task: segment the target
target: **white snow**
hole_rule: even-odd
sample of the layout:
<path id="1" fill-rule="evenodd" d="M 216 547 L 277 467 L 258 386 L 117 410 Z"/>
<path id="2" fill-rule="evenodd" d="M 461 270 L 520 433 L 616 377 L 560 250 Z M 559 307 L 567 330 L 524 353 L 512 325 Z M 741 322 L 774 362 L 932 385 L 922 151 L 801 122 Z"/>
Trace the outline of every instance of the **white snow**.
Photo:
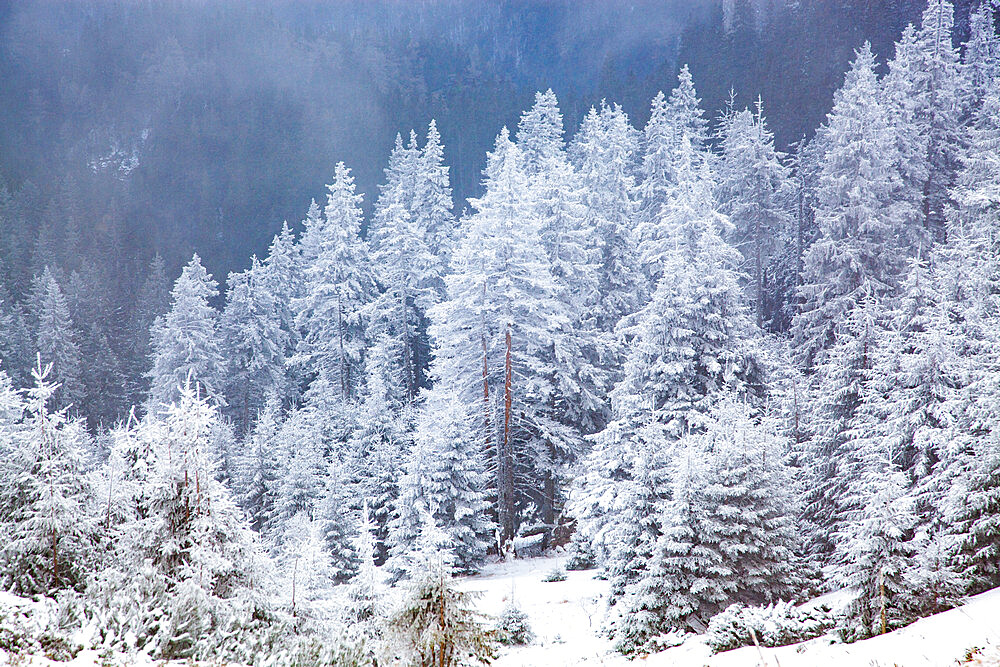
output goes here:
<path id="1" fill-rule="evenodd" d="M 463 581 L 464 589 L 482 591 L 479 607 L 486 614 L 497 615 L 511 598 L 528 616 L 537 638 L 532 646 L 505 649 L 494 667 L 558 667 L 576 665 L 622 666 L 636 664 L 654 667 L 892 667 L 1000 666 L 1000 588 L 975 597 L 962 607 L 920 620 L 896 632 L 852 644 L 842 644 L 830 636 L 790 646 L 760 649 L 749 647 L 714 655 L 700 637 L 692 636 L 684 645 L 632 662 L 614 652 L 610 642 L 600 633 L 609 583 L 594 579 L 595 571 L 568 572 L 566 582 L 542 582 L 549 572 L 564 565 L 565 557 L 550 557 L 499 563 L 488 566 L 482 574 Z M 823 601 L 836 605 L 843 596 L 836 593 L 823 597 Z M 972 662 L 963 662 L 968 652 L 976 649 Z"/>
<path id="2" fill-rule="evenodd" d="M 477 604 L 483 613 L 496 617 L 510 600 L 527 614 L 537 640 L 530 646 L 504 649 L 494 667 L 564 667 L 580 665 L 623 667 L 633 664 L 648 667 L 853 667 L 1000 667 L 1000 588 L 972 598 L 965 606 L 917 622 L 896 632 L 852 644 L 840 644 L 830 636 L 790 646 L 758 649 L 749 647 L 714 655 L 701 639 L 695 635 L 681 646 L 631 662 L 615 652 L 601 631 L 609 582 L 594 579 L 595 571 L 568 571 L 565 582 L 543 582 L 550 572 L 565 565 L 564 556 L 498 562 L 487 566 L 482 574 L 462 580 L 463 589 L 483 593 Z M 110 663 L 95 651 L 86 649 L 70 662 L 54 662 L 40 656 L 12 656 L 0 651 L 0 665 L 86 667 Z M 43 617 L 44 605 L 0 592 L 0 608 L 8 612 L 29 608 Z M 153 663 L 143 655 L 115 655 L 109 662 L 114 665 L 145 665 Z M 843 596 L 835 592 L 814 601 L 837 605 Z"/>

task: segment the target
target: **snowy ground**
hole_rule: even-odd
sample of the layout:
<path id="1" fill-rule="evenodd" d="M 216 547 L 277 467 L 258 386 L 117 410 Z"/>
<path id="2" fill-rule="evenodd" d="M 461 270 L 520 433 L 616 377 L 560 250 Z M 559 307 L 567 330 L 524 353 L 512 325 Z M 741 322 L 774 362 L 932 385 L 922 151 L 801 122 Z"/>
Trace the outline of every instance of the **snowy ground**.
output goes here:
<path id="1" fill-rule="evenodd" d="M 542 582 L 546 575 L 564 562 L 562 558 L 537 558 L 490 565 L 481 575 L 464 580 L 464 589 L 483 591 L 479 606 L 484 613 L 497 615 L 511 598 L 527 614 L 537 638 L 532 646 L 505 650 L 495 667 L 559 667 L 577 665 L 672 667 L 938 667 L 961 665 L 1000 667 L 1000 588 L 973 598 L 965 606 L 917 622 L 901 630 L 883 636 L 848 645 L 835 643 L 828 637 L 780 648 L 745 648 L 714 655 L 697 637 L 680 646 L 631 663 L 613 651 L 609 642 L 598 634 L 604 611 L 607 582 L 593 579 L 594 571 L 568 572 L 564 582 Z M 973 652 L 972 662 L 965 662 L 968 652 Z"/>
<path id="2" fill-rule="evenodd" d="M 564 557 L 517 560 L 488 566 L 482 574 L 462 580 L 464 589 L 483 592 L 478 604 L 482 612 L 496 617 L 511 599 L 528 615 L 537 639 L 531 646 L 505 649 L 495 667 L 566 667 L 570 666 L 647 667 L 881 667 L 1000 667 L 1000 588 L 972 598 L 965 606 L 919 621 L 897 632 L 849 645 L 833 643 L 829 637 L 780 648 L 745 648 L 714 655 L 697 636 L 684 645 L 631 662 L 614 652 L 599 630 L 604 616 L 608 583 L 593 578 L 595 571 L 568 572 L 566 582 L 545 582 L 546 575 L 564 563 Z M 135 658 L 109 656 L 103 661 L 95 651 L 83 651 L 71 662 L 53 662 L 41 656 L 9 655 L 0 650 L 0 666 L 90 667 L 96 665 L 136 665 Z M 0 605 L 8 614 L 36 603 L 0 593 Z M 834 595 L 825 601 L 835 602 Z"/>

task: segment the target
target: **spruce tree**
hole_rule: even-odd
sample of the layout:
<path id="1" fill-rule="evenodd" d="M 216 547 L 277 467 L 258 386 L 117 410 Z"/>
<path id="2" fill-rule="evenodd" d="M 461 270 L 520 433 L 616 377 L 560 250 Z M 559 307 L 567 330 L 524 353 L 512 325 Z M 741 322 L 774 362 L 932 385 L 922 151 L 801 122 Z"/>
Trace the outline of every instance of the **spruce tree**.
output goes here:
<path id="1" fill-rule="evenodd" d="M 343 401 L 354 396 L 362 376 L 363 352 L 366 345 L 364 307 L 372 301 L 375 291 L 367 245 L 359 236 L 362 222 L 361 195 L 355 193 L 354 177 L 343 163 L 337 163 L 334 182 L 328 186 L 327 203 L 322 220 L 316 217 L 312 206 L 301 241 L 306 286 L 303 295 L 294 301 L 297 325 L 304 331 L 298 357 L 312 373 L 316 373 L 337 389 Z"/>
<path id="2" fill-rule="evenodd" d="M 226 304 L 219 321 L 219 333 L 226 362 L 224 385 L 228 404 L 235 419 L 238 431 L 242 434 L 249 429 L 252 416 L 264 407 L 263 399 L 272 393 L 282 396 L 287 394 L 285 369 L 286 363 L 285 353 L 288 348 L 288 332 L 283 329 L 279 307 L 264 277 L 264 266 L 253 256 L 250 268 L 243 272 L 229 274 L 227 281 Z"/>
<path id="3" fill-rule="evenodd" d="M 903 259 L 910 249 L 898 246 L 898 239 L 905 238 L 906 224 L 912 219 L 910 205 L 896 197 L 903 184 L 896 168 L 895 144 L 884 109 L 878 99 L 873 55 L 867 42 L 857 53 L 842 87 L 837 93 L 825 129 L 827 147 L 821 161 L 815 214 L 820 235 L 804 256 L 804 283 L 800 290 L 802 305 L 793 323 L 792 333 L 799 363 L 810 372 L 825 361 L 827 351 L 833 343 L 837 324 L 849 318 L 851 312 L 867 293 L 880 297 L 894 289 Z"/>
<path id="4" fill-rule="evenodd" d="M 611 367 L 619 360 L 617 356 L 620 349 L 612 333 L 620 318 L 635 312 L 643 300 L 642 280 L 633 229 L 635 213 L 635 164 L 639 149 L 638 134 L 620 107 L 602 104 L 599 110 L 592 107 L 584 118 L 568 150 L 571 161 L 580 174 L 584 184 L 587 210 L 585 226 L 597 235 L 598 293 L 599 297 L 591 315 L 599 331 L 603 333 L 602 343 L 609 348 L 606 364 Z"/>
<path id="5" fill-rule="evenodd" d="M 64 407 L 74 404 L 73 411 L 80 411 L 79 403 L 84 395 L 84 388 L 81 384 L 81 358 L 67 300 L 53 274 L 47 267 L 42 276 L 44 295 L 38 315 L 37 348 L 44 362 L 53 364 L 52 379 L 59 385 L 55 391 L 54 399 L 59 406 Z"/>
<path id="6" fill-rule="evenodd" d="M 497 514 L 504 539 L 512 538 L 519 522 L 518 512 L 532 502 L 541 506 L 538 479 L 555 474 L 562 460 L 571 457 L 581 444 L 575 430 L 557 422 L 554 397 L 572 371 L 571 363 L 575 357 L 574 342 L 568 331 L 570 319 L 539 238 L 537 217 L 533 215 L 527 199 L 527 180 L 520 165 L 521 156 L 505 128 L 497 138 L 495 149 L 488 157 L 484 197 L 471 200 L 475 213 L 465 221 L 465 231 L 452 259 L 454 272 L 447 277 L 448 299 L 432 309 L 431 336 L 436 340 L 434 373 L 436 382 L 457 395 L 482 426 L 479 439 L 489 451 L 490 466 L 496 471 Z"/>
<path id="7" fill-rule="evenodd" d="M 891 631 L 907 623 L 910 606 L 911 584 L 907 579 L 912 551 L 911 539 L 917 519 L 911 498 L 907 493 L 907 480 L 899 468 L 890 442 L 868 442 L 859 455 L 861 471 L 852 482 L 850 492 L 852 509 L 837 534 L 837 580 L 852 590 L 854 596 L 849 607 L 847 636 L 863 638 Z"/>
<path id="8" fill-rule="evenodd" d="M 3 435 L 9 439 L 5 445 L 6 454 L 0 474 L 5 481 L 0 492 L 0 528 L 7 537 L 0 551 L 1 570 L 0 584 L 19 595 L 55 594 L 58 590 L 80 588 L 95 558 L 96 526 L 93 513 L 95 504 L 94 493 L 81 465 L 89 438 L 82 423 L 68 419 L 64 410 L 52 412 L 49 405 L 59 385 L 50 380 L 52 363 L 44 365 L 39 360 L 32 373 L 35 383 L 27 392 L 23 408 L 9 391 L 5 392 L 6 423 Z"/>
<path id="9" fill-rule="evenodd" d="M 207 398 L 224 404 L 223 385 L 223 359 L 218 332 L 218 313 L 209 301 L 218 295 L 217 283 L 202 265 L 199 257 L 196 253 L 185 267 L 171 290 L 171 308 L 163 317 L 156 320 L 151 331 L 152 367 L 148 375 L 151 381 L 147 405 L 150 411 L 162 410 L 180 397 L 181 389 L 186 383 L 197 383 Z"/>
<path id="10" fill-rule="evenodd" d="M 729 216 L 734 226 L 733 242 L 744 256 L 745 271 L 748 276 L 749 293 L 758 327 L 763 327 L 768 314 L 768 293 L 773 290 L 773 263 L 790 236 L 791 215 L 787 207 L 791 187 L 789 170 L 783 163 L 782 154 L 775 149 L 773 136 L 766 125 L 761 101 L 758 97 L 756 112 L 745 110 L 734 113 L 726 122 L 722 134 L 722 158 L 720 162 L 717 190 L 721 210 Z"/>
<path id="11" fill-rule="evenodd" d="M 399 499 L 388 536 L 391 556 L 388 566 L 393 577 L 412 576 L 419 563 L 417 553 L 425 515 L 431 517 L 437 529 L 445 536 L 457 570 L 463 572 L 475 572 L 482 563 L 495 527 L 487 513 L 490 506 L 486 492 L 488 480 L 483 459 L 472 424 L 472 416 L 461 402 L 441 390 L 434 389 L 428 392 L 417 426 L 413 447 L 408 454 L 400 482 Z"/>

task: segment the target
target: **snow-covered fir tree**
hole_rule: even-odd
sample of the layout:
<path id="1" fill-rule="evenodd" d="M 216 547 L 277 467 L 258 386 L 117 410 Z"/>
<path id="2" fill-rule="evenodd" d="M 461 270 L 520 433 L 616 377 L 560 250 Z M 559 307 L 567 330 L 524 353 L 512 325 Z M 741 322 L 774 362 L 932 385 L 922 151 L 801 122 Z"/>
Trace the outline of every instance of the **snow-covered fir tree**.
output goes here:
<path id="1" fill-rule="evenodd" d="M 874 57 L 867 42 L 857 53 L 842 87 L 837 93 L 825 129 L 826 150 L 821 159 L 815 214 L 820 236 L 810 247 L 804 258 L 804 283 L 800 291 L 802 306 L 793 323 L 793 339 L 800 364 L 811 371 L 821 364 L 834 340 L 835 326 L 847 318 L 866 293 L 880 297 L 893 289 L 905 254 L 916 249 L 898 246 L 898 239 L 905 238 L 905 227 L 913 221 L 911 204 L 895 197 L 903 186 L 897 167 L 895 143 L 887 117 L 878 97 Z"/>
<path id="2" fill-rule="evenodd" d="M 830 555 L 834 547 L 833 533 L 844 519 L 849 509 L 848 488 L 857 479 L 859 461 L 854 441 L 850 437 L 872 376 L 875 350 L 884 328 L 884 311 L 876 299 L 870 296 L 861 300 L 851 312 L 850 317 L 837 328 L 835 342 L 819 372 L 820 381 L 815 393 L 816 399 L 812 408 L 813 434 L 808 444 L 809 479 L 804 500 L 804 519 L 810 531 L 808 548 L 811 554 L 824 558 Z"/>
<path id="3" fill-rule="evenodd" d="M 685 66 L 680 70 L 677 86 L 666 99 L 661 91 L 652 101 L 650 118 L 644 130 L 641 178 L 637 191 L 638 201 L 638 220 L 636 229 L 641 265 L 646 276 L 654 286 L 662 274 L 662 267 L 653 248 L 671 236 L 671 229 L 664 221 L 663 209 L 677 196 L 676 188 L 684 176 L 678 172 L 691 167 L 684 162 L 689 159 L 697 170 L 706 167 L 710 156 L 703 149 L 706 138 L 706 124 L 689 69 Z M 684 141 L 691 149 L 682 159 L 678 159 Z"/>
<path id="4" fill-rule="evenodd" d="M 56 405 L 64 407 L 80 401 L 84 395 L 84 388 L 81 384 L 82 360 L 67 300 L 58 282 L 47 266 L 41 278 L 44 294 L 38 314 L 37 349 L 45 363 L 53 365 L 51 381 L 57 384 L 53 398 Z"/>
<path id="5" fill-rule="evenodd" d="M 224 379 L 225 394 L 238 430 L 243 434 L 249 428 L 252 416 L 264 407 L 263 399 L 272 393 L 282 396 L 287 395 L 285 354 L 288 349 L 288 333 L 282 326 L 279 307 L 264 277 L 264 266 L 253 256 L 250 268 L 243 272 L 229 274 L 227 281 L 226 304 L 219 321 L 219 330 L 226 367 Z"/>
<path id="6" fill-rule="evenodd" d="M 252 431 L 248 434 L 239 463 L 240 471 L 239 479 L 240 503 L 247 515 L 252 528 L 259 533 L 275 512 L 280 485 L 281 462 L 277 439 L 280 424 L 279 401 L 276 395 L 272 394 L 265 403 L 264 408 L 257 417 Z"/>
<path id="7" fill-rule="evenodd" d="M 405 392 L 399 376 L 399 367 L 393 363 L 389 337 L 383 334 L 375 341 L 366 358 L 366 373 L 364 399 L 355 409 L 357 423 L 349 437 L 345 451 L 345 458 L 353 505 L 366 500 L 374 526 L 376 545 L 376 561 L 382 565 L 388 556 L 388 540 L 391 521 L 396 512 L 403 467 L 411 441 L 409 422 L 412 411 L 404 406 Z"/>
<path id="8" fill-rule="evenodd" d="M 678 444 L 667 470 L 665 485 L 670 489 L 655 506 L 656 534 L 615 605 L 616 621 L 613 632 L 617 648 L 627 654 L 648 650 L 655 636 L 672 630 L 701 629 L 710 616 L 734 601 L 757 605 L 794 597 L 806 585 L 799 553 L 801 543 L 795 525 L 795 501 L 790 491 L 791 472 L 785 463 L 786 446 L 771 423 L 762 423 L 746 405 L 729 400 L 720 403 L 704 433 L 685 436 Z"/>
<path id="9" fill-rule="evenodd" d="M 843 526 L 837 534 L 837 580 L 852 591 L 852 598 L 849 608 L 846 635 L 855 638 L 885 633 L 907 623 L 911 592 L 907 572 L 913 546 L 910 542 L 917 519 L 911 498 L 907 492 L 907 481 L 899 467 L 890 441 L 870 441 L 857 455 L 860 471 L 854 478 L 848 493 L 850 508 Z"/>
<path id="10" fill-rule="evenodd" d="M 435 342 L 434 381 L 460 398 L 481 425 L 480 440 L 489 451 L 489 465 L 495 472 L 496 511 L 504 540 L 512 538 L 520 522 L 519 513 L 532 503 L 541 508 L 555 500 L 541 493 L 547 477 L 557 475 L 560 463 L 580 448 L 579 434 L 556 421 L 558 391 L 572 382 L 572 361 L 576 353 L 569 329 L 570 318 L 539 236 L 539 222 L 526 199 L 527 181 L 521 165 L 521 155 L 505 128 L 497 138 L 485 171 L 485 195 L 471 202 L 476 212 L 464 221 L 464 232 L 453 258 L 453 273 L 446 278 L 448 299 L 431 309 L 431 334 Z"/>
<path id="11" fill-rule="evenodd" d="M 689 158 L 674 200 L 660 214 L 670 217 L 671 249 L 664 244 L 660 259 L 666 267 L 649 304 L 623 321 L 621 328 L 631 338 L 622 378 L 610 394 L 613 418 L 606 428 L 594 438 L 595 444 L 574 489 L 573 509 L 583 541 L 596 540 L 590 547 L 599 560 L 607 555 L 611 540 L 603 536 L 607 529 L 620 530 L 621 517 L 612 509 L 623 504 L 615 498 L 620 485 L 640 471 L 631 470 L 631 460 L 643 461 L 642 451 L 668 449 L 684 434 L 703 428 L 714 405 L 724 394 L 737 393 L 757 405 L 764 391 L 763 370 L 750 342 L 756 333 L 745 306 L 736 271 L 741 256 L 719 236 L 729 221 L 714 209 L 707 164 L 695 173 Z"/>
<path id="12" fill-rule="evenodd" d="M 152 367 L 149 372 L 150 386 L 147 406 L 150 411 L 162 410 L 177 400 L 184 385 L 189 382 L 198 384 L 206 397 L 224 404 L 223 386 L 224 362 L 218 331 L 218 313 L 209 301 L 218 295 L 216 282 L 203 266 L 199 257 L 196 253 L 182 271 L 171 292 L 171 306 L 169 312 L 155 321 L 151 333 Z"/>
<path id="13" fill-rule="evenodd" d="M 128 474 L 131 508 L 122 522 L 114 526 L 114 558 L 92 584 L 92 593 L 104 608 L 122 611 L 108 621 L 123 635 L 137 637 L 146 652 L 166 659 L 217 654 L 233 636 L 225 636 L 237 624 L 246 628 L 251 618 L 265 618 L 268 614 L 264 596 L 272 577 L 269 561 L 226 488 L 216 478 L 217 463 L 210 438 L 219 410 L 191 381 L 181 386 L 178 400 L 159 412 L 147 414 L 137 429 L 123 435 L 135 439 L 122 450 L 135 452 Z"/>
<path id="14" fill-rule="evenodd" d="M 391 558 L 387 566 L 394 578 L 413 576 L 421 561 L 417 554 L 425 516 L 429 516 L 438 530 L 444 535 L 456 569 L 465 572 L 476 571 L 483 562 L 495 528 L 488 515 L 487 476 L 480 444 L 473 427 L 474 417 L 463 403 L 444 391 L 435 389 L 427 393 L 414 437 L 414 446 L 409 452 L 400 482 L 399 498 L 388 536 Z"/>
<path id="15" fill-rule="evenodd" d="M 566 414 L 563 421 L 590 433 L 604 421 L 605 406 L 599 395 L 607 389 L 606 359 L 593 309 L 598 299 L 598 238 L 595 229 L 587 221 L 586 191 L 582 179 L 570 162 L 564 146 L 562 117 L 555 94 L 549 90 L 544 93 L 536 93 L 535 104 L 521 116 L 517 134 L 517 145 L 524 155 L 525 172 L 529 180 L 528 197 L 540 223 L 539 235 L 548 255 L 552 275 L 561 286 L 560 295 L 571 318 L 569 330 L 574 339 L 573 346 L 580 351 L 573 363 L 572 377 L 563 376 L 562 392 L 565 398 L 560 408 Z"/>
<path id="16" fill-rule="evenodd" d="M 617 348 L 612 331 L 621 318 L 636 311 L 643 300 L 642 281 L 633 227 L 635 210 L 635 163 L 638 159 L 639 137 L 621 107 L 602 104 L 599 110 L 593 106 L 585 116 L 568 149 L 570 159 L 580 174 L 585 188 L 587 212 L 586 226 L 595 231 L 598 241 L 597 262 L 599 266 L 598 299 L 592 315 L 599 331 L 605 334 L 602 342 L 613 351 Z M 613 365 L 616 360 L 613 354 L 606 363 Z"/>
<path id="17" fill-rule="evenodd" d="M 407 401 L 412 402 L 419 388 L 424 384 L 427 364 L 425 311 L 438 300 L 438 284 L 442 273 L 440 258 L 431 252 L 432 232 L 419 226 L 413 193 L 417 180 L 425 176 L 418 171 L 425 167 L 414 135 L 406 148 L 397 134 L 397 143 L 390 157 L 390 166 L 386 170 L 386 182 L 377 201 L 373 224 L 368 237 L 372 250 L 372 263 L 383 291 L 375 305 L 372 326 L 391 336 Z"/>
<path id="18" fill-rule="evenodd" d="M 297 313 L 296 322 L 304 333 L 297 358 L 332 387 L 337 389 L 342 401 L 354 396 L 362 376 L 365 341 L 364 307 L 372 301 L 375 291 L 367 245 L 360 236 L 362 217 L 361 205 L 362 195 L 355 193 L 354 177 L 342 162 L 335 167 L 334 182 L 328 186 L 327 204 L 321 219 L 315 206 L 311 208 L 301 240 L 305 285 L 304 294 L 293 302 Z"/>
<path id="19" fill-rule="evenodd" d="M 82 467 L 90 441 L 83 424 L 67 418 L 65 410 L 53 411 L 51 404 L 59 385 L 51 380 L 52 366 L 38 361 L 33 371 L 34 385 L 27 392 L 23 403 L 9 388 L 3 387 L 4 416 L 0 432 L 5 438 L 4 457 L 0 470 L 0 526 L 6 538 L 0 552 L 2 564 L 0 582 L 6 589 L 22 595 L 53 594 L 58 590 L 81 587 L 96 558 L 95 493 Z"/>
<path id="20" fill-rule="evenodd" d="M 791 216 L 788 206 L 791 189 L 789 168 L 785 166 L 782 154 L 775 149 L 773 136 L 765 124 L 762 101 L 758 98 L 755 112 L 744 110 L 733 113 L 723 125 L 717 194 L 721 210 L 729 216 L 734 226 L 733 244 L 744 254 L 750 297 L 758 326 L 764 327 L 769 300 L 779 300 L 781 295 L 774 295 L 775 287 L 772 264 L 782 249 L 781 245 L 788 242 Z"/>

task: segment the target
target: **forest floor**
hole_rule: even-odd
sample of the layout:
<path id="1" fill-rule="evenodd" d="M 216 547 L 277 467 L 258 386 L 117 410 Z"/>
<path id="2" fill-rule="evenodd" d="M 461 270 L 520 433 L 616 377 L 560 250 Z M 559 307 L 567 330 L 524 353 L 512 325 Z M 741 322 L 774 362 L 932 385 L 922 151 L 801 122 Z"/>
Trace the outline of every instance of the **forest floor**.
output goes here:
<path id="1" fill-rule="evenodd" d="M 601 632 L 609 583 L 594 579 L 595 571 L 568 571 L 566 581 L 544 582 L 547 575 L 564 564 L 564 557 L 517 560 L 489 565 L 482 574 L 465 579 L 463 589 L 483 592 L 478 604 L 482 613 L 497 616 L 510 599 L 527 615 L 536 639 L 530 646 L 505 649 L 493 667 L 564 667 L 583 665 L 671 667 L 947 667 L 955 666 L 1000 667 L 1000 588 L 972 598 L 962 607 L 923 619 L 899 631 L 846 645 L 829 636 L 775 649 L 748 647 L 713 655 L 703 640 L 695 635 L 682 645 L 632 662 L 616 653 Z"/>
<path id="2" fill-rule="evenodd" d="M 962 607 L 920 620 L 907 627 L 879 637 L 850 644 L 839 643 L 832 635 L 793 645 L 776 648 L 743 648 L 714 655 L 701 637 L 693 636 L 680 646 L 630 662 L 616 652 L 602 632 L 609 582 L 593 578 L 597 571 L 570 571 L 564 581 L 544 581 L 553 570 L 563 570 L 565 556 L 516 560 L 488 565 L 480 575 L 461 579 L 462 589 L 481 593 L 476 606 L 484 615 L 497 617 L 510 600 L 525 613 L 536 636 L 531 645 L 504 649 L 493 667 L 568 667 L 572 666 L 653 667 L 1000 667 L 1000 588 L 972 598 Z M 79 667 L 139 665 L 163 665 L 140 656 L 106 655 L 102 658 L 95 650 L 84 650 L 69 662 L 54 662 L 42 656 L 3 651 L 3 632 L 0 632 L 0 667 Z M 0 592 L 0 616 L 34 611 L 39 604 Z M 838 596 L 834 593 L 819 600 L 837 606 Z M 176 662 L 177 667 L 189 667 L 187 662 Z"/>

